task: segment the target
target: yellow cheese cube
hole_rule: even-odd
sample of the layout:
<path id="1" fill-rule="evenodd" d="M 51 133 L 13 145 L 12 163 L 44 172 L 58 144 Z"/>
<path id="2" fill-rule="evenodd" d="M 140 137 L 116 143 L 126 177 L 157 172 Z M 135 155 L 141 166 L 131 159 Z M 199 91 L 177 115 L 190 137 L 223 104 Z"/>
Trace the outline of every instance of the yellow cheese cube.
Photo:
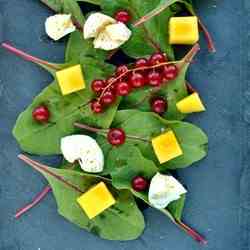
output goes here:
<path id="1" fill-rule="evenodd" d="M 198 19 L 196 16 L 192 16 L 188 17 L 174 17 L 170 18 L 169 27 L 169 40 L 170 44 L 186 44 L 190 45 L 195 44 L 199 40 Z"/>
<path id="2" fill-rule="evenodd" d="M 95 217 L 114 204 L 115 204 L 115 200 L 105 184 L 106 183 L 100 182 L 85 193 L 77 199 L 77 201 L 81 207 L 85 212 L 87 216 L 91 219 Z"/>
<path id="3" fill-rule="evenodd" d="M 179 101 L 176 105 L 178 110 L 182 113 L 187 113 L 200 112 L 205 111 L 205 108 L 198 94 L 199 93 L 194 93 Z"/>
<path id="4" fill-rule="evenodd" d="M 76 65 L 71 67 L 70 67 L 56 72 L 56 76 L 58 81 L 58 83 L 61 89 L 62 94 L 65 95 L 81 90 L 85 88 L 85 84 L 82 72 L 81 67 L 80 65 Z"/>
<path id="5" fill-rule="evenodd" d="M 179 144 L 173 131 L 169 131 L 156 137 L 152 139 L 152 145 L 155 153 L 158 159 L 161 164 L 166 162 L 179 156 L 183 154 L 182 150 Z"/>

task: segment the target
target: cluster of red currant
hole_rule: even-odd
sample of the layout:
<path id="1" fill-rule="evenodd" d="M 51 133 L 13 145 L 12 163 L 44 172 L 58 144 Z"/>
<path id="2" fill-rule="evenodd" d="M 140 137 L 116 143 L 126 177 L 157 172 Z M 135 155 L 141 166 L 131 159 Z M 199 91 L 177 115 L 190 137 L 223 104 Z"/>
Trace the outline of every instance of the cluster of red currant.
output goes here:
<path id="1" fill-rule="evenodd" d="M 126 65 L 121 65 L 117 67 L 114 75 L 105 80 L 99 79 L 94 80 L 91 85 L 92 90 L 97 95 L 96 99 L 92 100 L 91 104 L 91 108 L 94 113 L 99 113 L 103 112 L 104 108 L 112 104 L 116 101 L 117 96 L 127 96 L 133 89 L 137 89 L 145 86 L 158 87 L 163 83 L 166 83 L 176 78 L 178 74 L 178 70 L 177 66 L 173 63 L 169 62 L 164 54 L 160 53 L 154 53 L 149 59 L 143 58 L 137 59 L 132 68 L 130 68 Z M 167 108 L 167 101 L 160 97 L 155 97 L 151 102 L 152 111 L 161 114 L 165 112 Z"/>

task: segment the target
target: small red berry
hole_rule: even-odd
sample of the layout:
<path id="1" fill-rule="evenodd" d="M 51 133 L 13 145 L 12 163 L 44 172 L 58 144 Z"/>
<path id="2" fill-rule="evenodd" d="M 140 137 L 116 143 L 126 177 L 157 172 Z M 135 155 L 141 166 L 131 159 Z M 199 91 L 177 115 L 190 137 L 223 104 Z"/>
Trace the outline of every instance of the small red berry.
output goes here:
<path id="1" fill-rule="evenodd" d="M 103 111 L 103 107 L 102 106 L 98 101 L 95 100 L 91 102 L 91 110 L 95 113 L 101 113 Z"/>
<path id="2" fill-rule="evenodd" d="M 43 105 L 37 107 L 33 110 L 32 115 L 34 120 L 41 123 L 46 123 L 48 122 L 50 117 L 50 113 L 47 107 Z"/>
<path id="3" fill-rule="evenodd" d="M 126 96 L 130 93 L 131 89 L 131 86 L 126 82 L 119 82 L 118 84 L 117 82 L 116 89 L 116 94 L 119 96 Z"/>
<path id="4" fill-rule="evenodd" d="M 157 71 L 153 70 L 149 72 L 148 75 L 148 84 L 152 86 L 160 86 L 160 85 L 162 82 L 162 75 Z"/>
<path id="5" fill-rule="evenodd" d="M 168 80 L 171 81 L 169 80 L 174 80 L 178 75 L 178 70 L 177 66 L 173 64 L 168 64 L 170 65 L 165 65 L 163 69 L 163 73 L 164 79 Z"/>
<path id="6" fill-rule="evenodd" d="M 141 176 L 137 176 L 133 178 L 132 183 L 132 187 L 135 191 L 140 192 L 144 191 L 148 188 L 149 184 L 147 180 L 143 177 Z"/>
<path id="7" fill-rule="evenodd" d="M 151 103 L 151 110 L 156 113 L 161 115 L 166 112 L 167 108 L 167 102 L 162 98 L 158 97 L 154 99 L 153 100 Z"/>
<path id="8" fill-rule="evenodd" d="M 155 53 L 150 57 L 149 61 L 150 65 L 154 66 L 155 65 L 166 62 L 167 60 L 167 59 L 164 54 L 157 52 L 159 53 Z"/>
<path id="9" fill-rule="evenodd" d="M 105 105 L 109 105 L 115 102 L 116 98 L 116 97 L 112 91 L 108 90 L 103 94 L 103 96 L 101 98 L 101 103 Z"/>
<path id="10" fill-rule="evenodd" d="M 116 76 L 119 76 L 127 72 L 128 72 L 128 67 L 125 65 L 121 65 L 117 67 L 116 70 Z"/>
<path id="11" fill-rule="evenodd" d="M 137 59 L 137 61 L 135 63 L 135 68 L 140 68 L 149 66 L 149 63 L 147 59 L 145 58 L 139 58 L 141 59 Z"/>
<path id="12" fill-rule="evenodd" d="M 129 11 L 123 10 L 119 10 L 117 13 L 116 11 L 115 18 L 118 22 L 127 23 L 131 20 L 131 17 L 129 13 L 127 12 Z"/>
<path id="13" fill-rule="evenodd" d="M 96 79 L 98 80 L 94 80 L 91 84 L 91 87 L 93 91 L 93 92 L 98 93 L 99 93 L 104 89 L 105 85 L 106 85 L 104 80 L 102 80 Z"/>
<path id="14" fill-rule="evenodd" d="M 126 137 L 125 133 L 122 129 L 118 128 L 112 128 L 114 129 L 110 129 L 107 136 L 108 142 L 112 145 L 116 146 L 121 145 L 125 143 Z"/>
<path id="15" fill-rule="evenodd" d="M 134 88 L 138 88 L 141 87 L 145 85 L 146 81 L 145 77 L 143 76 L 144 75 L 138 72 L 133 72 L 131 76 L 130 77 L 130 85 L 134 87 Z"/>

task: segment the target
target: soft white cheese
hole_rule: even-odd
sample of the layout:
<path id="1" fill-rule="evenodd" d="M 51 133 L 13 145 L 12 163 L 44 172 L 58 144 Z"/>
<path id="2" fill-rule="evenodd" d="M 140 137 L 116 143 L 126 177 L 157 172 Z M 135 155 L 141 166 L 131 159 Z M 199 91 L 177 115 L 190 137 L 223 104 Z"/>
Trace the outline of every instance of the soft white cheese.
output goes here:
<path id="1" fill-rule="evenodd" d="M 47 35 L 51 38 L 56 41 L 60 39 L 70 33 L 75 31 L 76 28 L 75 27 L 71 19 L 71 15 L 67 14 L 56 14 L 58 15 L 51 16 L 46 19 L 45 24 L 45 28 Z"/>
<path id="2" fill-rule="evenodd" d="M 84 38 L 86 39 L 91 38 L 95 38 L 93 42 L 94 43 L 94 47 L 97 48 L 105 50 L 111 50 L 115 49 L 119 47 L 127 41 L 128 41 L 132 33 L 131 32 L 124 23 L 118 22 L 114 19 L 101 13 L 95 13 L 91 15 L 90 15 L 86 21 L 84 27 Z"/>
<path id="3" fill-rule="evenodd" d="M 110 24 L 116 23 L 116 20 L 109 16 L 97 12 L 90 15 L 87 19 L 84 25 L 84 31 L 83 29 L 84 37 L 85 39 L 94 38 L 96 38 L 101 31 L 104 30 L 105 27 Z"/>
<path id="4" fill-rule="evenodd" d="M 161 209 L 167 207 L 170 202 L 177 200 L 181 197 L 181 195 L 186 193 L 187 191 L 178 180 L 177 180 L 173 177 L 168 175 L 164 175 L 159 173 L 157 173 L 152 179 L 150 184 L 148 198 L 151 205 L 159 209 Z"/>
<path id="5" fill-rule="evenodd" d="M 72 136 L 67 136 L 61 139 L 61 151 L 63 155 L 66 160 L 72 163 L 78 160 L 79 163 L 82 169 L 87 172 L 92 173 L 96 173 L 101 172 L 103 171 L 104 163 L 104 158 L 103 153 L 100 147 L 94 139 L 88 136 L 84 135 L 70 135 Z"/>

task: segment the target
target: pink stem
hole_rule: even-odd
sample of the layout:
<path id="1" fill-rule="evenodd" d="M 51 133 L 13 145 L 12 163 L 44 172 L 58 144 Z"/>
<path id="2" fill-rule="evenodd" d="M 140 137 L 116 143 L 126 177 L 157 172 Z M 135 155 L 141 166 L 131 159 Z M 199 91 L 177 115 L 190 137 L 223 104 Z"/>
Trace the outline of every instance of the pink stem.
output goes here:
<path id="1" fill-rule="evenodd" d="M 15 215 L 16 220 L 17 219 L 19 218 L 25 213 L 32 208 L 36 206 L 39 202 L 43 200 L 48 193 L 52 191 L 51 187 L 50 186 L 46 186 L 39 194 L 35 196 L 35 197 L 32 201 L 32 202 L 23 207 L 24 208 L 19 209 Z"/>
<path id="2" fill-rule="evenodd" d="M 182 222 L 180 221 L 175 221 L 178 226 L 182 229 L 195 240 L 200 243 L 200 244 L 205 245 L 208 243 L 206 239 L 202 236 L 199 234 L 194 230 Z"/>
<path id="3" fill-rule="evenodd" d="M 213 53 L 217 52 L 216 51 L 216 49 L 212 38 L 209 32 L 206 27 L 199 18 L 198 23 L 199 21 L 199 25 L 205 36 L 207 42 L 208 50 Z"/>
<path id="4" fill-rule="evenodd" d="M 46 61 L 42 60 L 38 58 L 28 54 L 16 48 L 11 45 L 6 43 L 2 43 L 1 46 L 7 50 L 20 57 L 26 60 L 31 62 L 40 64 L 48 67 L 54 70 L 58 70 L 60 68 Z"/>

